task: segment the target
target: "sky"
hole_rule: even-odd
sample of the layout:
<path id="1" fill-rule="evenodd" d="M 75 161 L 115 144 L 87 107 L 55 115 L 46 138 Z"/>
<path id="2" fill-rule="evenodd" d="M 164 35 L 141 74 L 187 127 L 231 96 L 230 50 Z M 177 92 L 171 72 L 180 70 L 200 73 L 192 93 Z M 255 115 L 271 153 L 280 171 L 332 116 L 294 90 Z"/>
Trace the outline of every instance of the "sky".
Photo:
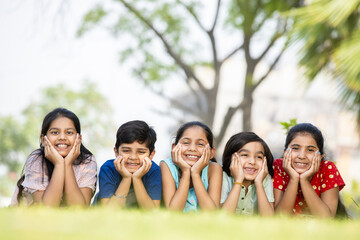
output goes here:
<path id="1" fill-rule="evenodd" d="M 40 90 L 47 87 L 62 83 L 75 90 L 80 88 L 83 80 L 87 79 L 96 83 L 100 91 L 108 100 L 114 110 L 114 122 L 117 127 L 126 121 L 137 119 L 144 120 L 154 127 L 158 134 L 157 151 L 157 159 L 163 159 L 169 155 L 170 143 L 171 139 L 168 133 L 167 125 L 163 118 L 151 111 L 151 104 L 161 105 L 163 103 L 145 88 L 143 84 L 133 78 L 126 67 L 120 65 L 118 61 L 118 50 L 121 43 L 112 37 L 104 29 L 94 29 L 80 38 L 76 37 L 76 31 L 79 27 L 84 14 L 96 4 L 98 0 L 80 1 L 65 1 L 57 0 L 49 2 L 36 0 L 28 1 L 22 1 L 16 0 L 12 1 L 0 0 L 0 115 L 19 115 L 24 108 L 32 101 L 38 100 Z M 113 157 L 113 151 L 111 149 L 102 151 L 98 161 L 102 162 L 109 158 Z"/>

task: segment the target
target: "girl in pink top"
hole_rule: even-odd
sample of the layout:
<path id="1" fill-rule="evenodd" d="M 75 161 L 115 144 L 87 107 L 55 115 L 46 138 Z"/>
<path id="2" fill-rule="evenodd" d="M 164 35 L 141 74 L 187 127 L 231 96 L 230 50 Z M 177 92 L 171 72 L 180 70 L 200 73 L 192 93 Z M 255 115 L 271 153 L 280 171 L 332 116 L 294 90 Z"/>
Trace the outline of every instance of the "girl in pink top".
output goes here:
<path id="1" fill-rule="evenodd" d="M 286 139 L 284 155 L 282 159 L 276 159 L 273 164 L 274 168 L 274 183 L 275 211 L 281 213 L 301 215 L 311 215 L 323 217 L 331 217 L 335 216 L 339 207 L 339 192 L 345 185 L 345 184 L 336 166 L 333 162 L 324 159 L 324 139 L 319 129 L 309 123 L 302 123 L 296 125 L 290 129 Z"/>
<path id="2" fill-rule="evenodd" d="M 95 189 L 97 168 L 94 157 L 90 151 L 83 146 L 79 119 L 73 112 L 63 108 L 56 108 L 45 116 L 42 126 L 40 148 L 31 153 L 25 164 L 25 173 L 18 182 L 11 204 L 13 206 L 22 203 L 28 206 L 34 204 L 39 204 L 57 207 L 61 205 L 72 205 L 89 206 L 91 198 Z"/>

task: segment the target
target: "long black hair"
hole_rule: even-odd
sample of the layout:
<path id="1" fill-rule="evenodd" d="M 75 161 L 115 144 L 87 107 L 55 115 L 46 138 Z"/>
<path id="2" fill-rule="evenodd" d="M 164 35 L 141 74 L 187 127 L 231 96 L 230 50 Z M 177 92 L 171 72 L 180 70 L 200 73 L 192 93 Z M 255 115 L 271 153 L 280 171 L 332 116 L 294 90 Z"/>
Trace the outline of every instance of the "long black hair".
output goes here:
<path id="1" fill-rule="evenodd" d="M 231 176 L 230 171 L 230 167 L 232 156 L 233 154 L 239 150 L 245 145 L 248 143 L 253 142 L 260 142 L 264 149 L 264 155 L 266 158 L 268 171 L 272 178 L 274 174 L 274 171 L 272 167 L 274 159 L 270 149 L 263 139 L 259 137 L 259 136 L 252 132 L 241 132 L 234 135 L 230 138 L 226 144 L 224 149 L 222 161 L 223 161 L 223 171 L 224 171 L 229 175 L 227 176 Z"/>
<path id="2" fill-rule="evenodd" d="M 52 122 L 56 119 L 60 117 L 65 117 L 73 121 L 77 134 L 81 134 L 81 127 L 79 119 L 73 112 L 64 108 L 56 108 L 50 112 L 44 117 L 41 130 L 41 136 L 45 136 Z M 32 152 L 28 157 L 35 156 L 43 162 L 42 166 L 43 168 L 43 181 L 44 179 L 44 165 L 45 165 L 48 173 L 48 177 L 50 182 L 54 168 L 53 163 L 45 157 L 45 153 L 44 148 L 40 141 L 40 148 Z M 76 160 L 75 159 L 74 165 L 78 165 L 85 162 L 90 161 L 90 156 L 93 155 L 81 142 L 80 150 L 80 154 Z M 17 198 L 19 203 L 21 197 L 23 188 L 22 184 L 25 179 L 25 174 L 22 174 L 21 178 L 18 180 L 17 184 L 19 191 Z"/>

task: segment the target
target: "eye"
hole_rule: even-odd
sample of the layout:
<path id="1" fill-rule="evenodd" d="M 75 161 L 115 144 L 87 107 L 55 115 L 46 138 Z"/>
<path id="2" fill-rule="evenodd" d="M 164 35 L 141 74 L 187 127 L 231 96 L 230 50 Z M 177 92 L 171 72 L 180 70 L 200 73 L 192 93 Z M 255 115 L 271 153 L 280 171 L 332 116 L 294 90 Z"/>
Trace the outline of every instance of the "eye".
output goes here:
<path id="1" fill-rule="evenodd" d="M 138 153 L 141 155 L 146 154 L 146 151 L 139 151 Z"/>
<path id="2" fill-rule="evenodd" d="M 57 135 L 58 133 L 58 131 L 54 130 L 53 130 L 49 132 L 51 135 Z"/>
<path id="3" fill-rule="evenodd" d="M 240 156 L 245 157 L 249 156 L 247 155 L 249 154 L 243 153 L 241 154 L 240 155 Z"/>
<path id="4" fill-rule="evenodd" d="M 263 158 L 264 157 L 260 155 L 256 157 L 259 159 L 262 160 Z"/>
<path id="5" fill-rule="evenodd" d="M 189 145 L 189 142 L 187 141 L 182 142 L 183 145 Z"/>
<path id="6" fill-rule="evenodd" d="M 66 131 L 66 134 L 69 135 L 73 135 L 74 133 L 74 131 Z"/>
<path id="7" fill-rule="evenodd" d="M 198 146 L 204 146 L 206 144 L 200 143 L 198 143 Z"/>
<path id="8" fill-rule="evenodd" d="M 316 150 L 312 149 L 308 149 L 309 152 L 314 152 Z"/>
<path id="9" fill-rule="evenodd" d="M 290 149 L 295 150 L 299 150 L 299 147 L 293 147 Z"/>
<path id="10" fill-rule="evenodd" d="M 131 151 L 129 150 L 122 150 L 123 153 L 129 153 Z"/>

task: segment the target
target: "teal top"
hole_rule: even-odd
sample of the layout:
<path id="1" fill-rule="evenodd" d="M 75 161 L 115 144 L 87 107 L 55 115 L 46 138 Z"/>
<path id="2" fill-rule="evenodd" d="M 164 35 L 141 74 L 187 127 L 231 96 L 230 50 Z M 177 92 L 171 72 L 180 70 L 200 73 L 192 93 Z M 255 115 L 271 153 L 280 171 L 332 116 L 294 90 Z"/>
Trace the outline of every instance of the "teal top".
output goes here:
<path id="1" fill-rule="evenodd" d="M 239 198 L 238 203 L 236 207 L 236 214 L 252 215 L 258 212 L 258 203 L 255 184 L 253 183 L 248 187 L 248 191 L 245 196 L 246 188 L 242 185 Z M 220 203 L 223 204 L 226 200 L 233 186 L 234 178 L 230 176 L 228 176 L 226 172 L 223 172 L 223 179 L 221 195 L 221 199 Z M 265 178 L 263 182 L 264 190 L 269 202 L 274 202 L 273 185 L 271 176 L 268 174 Z"/>
<path id="2" fill-rule="evenodd" d="M 188 196 L 187 199 L 185 207 L 183 211 L 184 212 L 188 212 L 193 211 L 197 212 L 199 208 L 199 205 L 196 197 L 195 190 L 194 188 L 189 188 Z M 166 163 L 176 184 L 176 189 L 178 188 L 179 184 L 179 167 L 174 164 L 171 158 L 165 160 L 161 160 Z M 202 181 L 206 190 L 208 189 L 208 168 L 209 164 L 202 170 L 201 177 Z"/>

